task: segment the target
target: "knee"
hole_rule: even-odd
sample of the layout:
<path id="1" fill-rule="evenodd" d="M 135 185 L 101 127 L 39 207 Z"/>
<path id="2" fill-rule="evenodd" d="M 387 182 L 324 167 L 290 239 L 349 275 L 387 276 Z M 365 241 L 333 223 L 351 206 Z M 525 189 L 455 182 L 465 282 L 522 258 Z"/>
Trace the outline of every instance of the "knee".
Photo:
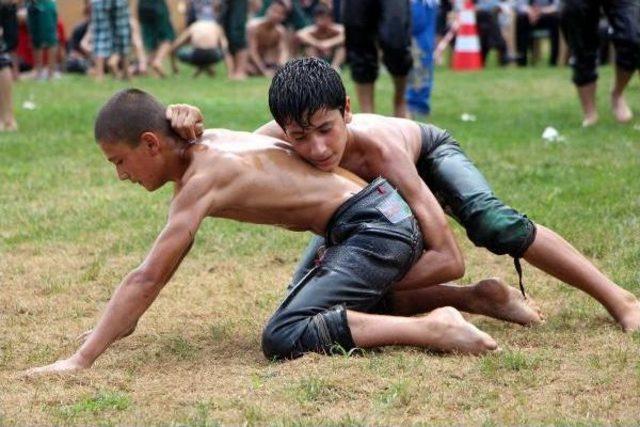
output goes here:
<path id="1" fill-rule="evenodd" d="M 499 209 L 484 211 L 476 215 L 467 228 L 467 233 L 470 239 L 476 246 L 483 247 L 497 255 L 502 255 L 507 254 L 513 257 L 521 257 L 533 241 L 535 234 L 535 224 L 525 216 L 506 206 Z"/>
<path id="2" fill-rule="evenodd" d="M 262 334 L 261 346 L 263 353 L 268 360 L 278 360 L 292 358 L 294 353 L 294 344 L 287 339 L 287 335 L 278 327 L 277 322 L 272 318 L 265 327 Z"/>
<path id="3" fill-rule="evenodd" d="M 412 67 L 413 61 L 409 48 L 384 48 L 383 61 L 390 74 L 393 76 L 407 76 Z"/>
<path id="4" fill-rule="evenodd" d="M 466 267 L 465 264 L 464 259 L 458 250 L 458 255 L 451 258 L 446 267 L 446 274 L 447 278 L 446 281 L 452 281 L 460 279 L 464 276 Z"/>
<path id="5" fill-rule="evenodd" d="M 378 60 L 376 52 L 348 52 L 348 58 L 351 70 L 353 80 L 357 83 L 372 83 L 378 78 Z"/>
<path id="6" fill-rule="evenodd" d="M 640 40 L 631 40 L 629 41 L 619 41 L 615 43 L 616 57 L 616 65 L 623 70 L 630 72 L 640 68 Z"/>

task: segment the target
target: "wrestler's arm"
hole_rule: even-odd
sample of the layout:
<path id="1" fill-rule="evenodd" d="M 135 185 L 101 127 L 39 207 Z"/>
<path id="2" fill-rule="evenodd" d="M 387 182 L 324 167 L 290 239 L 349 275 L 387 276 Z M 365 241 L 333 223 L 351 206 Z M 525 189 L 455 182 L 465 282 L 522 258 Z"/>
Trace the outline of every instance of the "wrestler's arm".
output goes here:
<path id="1" fill-rule="evenodd" d="M 458 278 L 463 274 L 464 262 L 461 254 L 443 211 L 436 199 L 419 175 L 413 163 L 406 152 L 398 151 L 390 151 L 382 156 L 383 165 L 379 165 L 379 170 L 383 171 L 383 175 L 400 191 L 412 210 L 420 226 L 425 244 L 425 250 L 420 258 L 401 282 L 394 286 L 394 290 L 400 290 L 442 283 Z"/>
<path id="2" fill-rule="evenodd" d="M 210 211 L 211 206 L 218 205 L 219 200 L 214 200 L 217 192 L 201 178 L 194 176 L 176 196 L 172 202 L 167 223 L 155 242 L 151 250 L 141 265 L 126 276 L 114 293 L 94 330 L 73 356 L 46 366 L 32 369 L 26 372 L 27 375 L 70 372 L 89 368 L 100 355 L 116 340 L 131 332 L 139 319 L 149 307 L 174 273 L 192 245 L 195 234 L 202 220 Z"/>

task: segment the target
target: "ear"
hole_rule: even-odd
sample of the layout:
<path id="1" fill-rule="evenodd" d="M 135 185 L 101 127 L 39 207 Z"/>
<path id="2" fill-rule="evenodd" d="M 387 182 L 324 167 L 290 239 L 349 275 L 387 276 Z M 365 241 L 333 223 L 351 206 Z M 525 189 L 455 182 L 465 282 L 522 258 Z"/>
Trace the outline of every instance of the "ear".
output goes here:
<path id="1" fill-rule="evenodd" d="M 345 102 L 344 113 L 344 117 L 345 123 L 350 123 L 352 119 L 352 112 L 351 108 L 350 97 L 346 96 Z"/>
<path id="2" fill-rule="evenodd" d="M 160 141 L 158 137 L 155 133 L 151 132 L 144 132 L 140 137 L 140 143 L 144 148 L 150 155 L 154 156 L 160 153 Z"/>

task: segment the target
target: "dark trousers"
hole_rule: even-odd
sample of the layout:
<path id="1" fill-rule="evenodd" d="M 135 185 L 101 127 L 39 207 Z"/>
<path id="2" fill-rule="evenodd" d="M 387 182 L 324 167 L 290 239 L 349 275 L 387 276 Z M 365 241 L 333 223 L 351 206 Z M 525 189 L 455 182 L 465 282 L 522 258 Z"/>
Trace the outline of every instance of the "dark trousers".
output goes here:
<path id="1" fill-rule="evenodd" d="M 530 23 L 527 14 L 517 14 L 516 29 L 516 42 L 518 54 L 518 65 L 523 66 L 527 66 L 527 54 L 532 42 L 532 34 L 535 30 L 544 29 L 548 30 L 550 34 L 551 50 L 549 61 L 549 65 L 553 66 L 557 65 L 559 46 L 559 31 L 560 20 L 558 14 L 550 14 L 541 16 L 539 20 L 533 25 Z"/>
<path id="2" fill-rule="evenodd" d="M 378 77 L 378 49 L 382 50 L 383 56 L 382 60 L 391 75 L 400 77 L 407 76 L 412 65 L 411 46 L 411 18 L 409 0 L 342 0 L 342 18 L 345 29 L 347 59 L 350 65 L 353 80 L 359 83 L 373 83 Z"/>
<path id="3" fill-rule="evenodd" d="M 572 54 L 573 82 L 578 86 L 583 86 L 596 81 L 598 77 L 597 69 L 599 41 L 598 30 L 601 7 L 604 12 L 613 30 L 612 39 L 616 53 L 616 65 L 625 71 L 632 71 L 640 68 L 640 0 L 563 0 L 561 12 L 561 21 L 562 29 Z"/>
<path id="4" fill-rule="evenodd" d="M 476 18 L 480 40 L 481 52 L 483 63 L 486 63 L 486 57 L 491 49 L 496 49 L 499 56 L 499 61 L 501 65 L 505 65 L 508 61 L 507 54 L 507 46 L 499 27 L 498 18 L 498 14 L 494 11 L 478 10 L 476 13 Z"/>

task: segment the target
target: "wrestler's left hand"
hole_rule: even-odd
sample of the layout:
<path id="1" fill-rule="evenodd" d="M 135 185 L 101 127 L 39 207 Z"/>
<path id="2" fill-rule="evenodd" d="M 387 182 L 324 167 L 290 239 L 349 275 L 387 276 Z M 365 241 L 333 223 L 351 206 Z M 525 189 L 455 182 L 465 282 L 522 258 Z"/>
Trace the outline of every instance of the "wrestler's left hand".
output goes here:
<path id="1" fill-rule="evenodd" d="M 203 123 L 203 116 L 198 108 L 187 104 L 175 104 L 167 106 L 166 117 L 170 122 L 173 129 L 177 134 L 188 141 L 193 141 L 202 136 L 204 128 Z"/>

